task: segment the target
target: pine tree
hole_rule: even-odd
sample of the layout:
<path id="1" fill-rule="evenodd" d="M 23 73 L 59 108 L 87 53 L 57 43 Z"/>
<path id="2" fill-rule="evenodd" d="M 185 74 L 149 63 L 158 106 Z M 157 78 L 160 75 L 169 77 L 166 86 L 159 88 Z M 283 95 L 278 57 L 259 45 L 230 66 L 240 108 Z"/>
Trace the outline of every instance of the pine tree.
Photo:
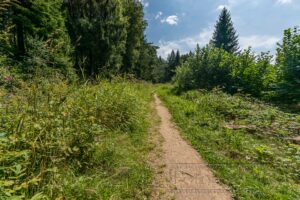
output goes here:
<path id="1" fill-rule="evenodd" d="M 233 23 L 231 19 L 230 13 L 225 7 L 221 12 L 221 13 L 217 22 L 215 26 L 215 30 L 211 42 L 215 48 L 221 48 L 228 52 L 232 53 L 236 53 L 238 51 L 239 47 L 238 40 L 238 36 L 234 28 Z"/>

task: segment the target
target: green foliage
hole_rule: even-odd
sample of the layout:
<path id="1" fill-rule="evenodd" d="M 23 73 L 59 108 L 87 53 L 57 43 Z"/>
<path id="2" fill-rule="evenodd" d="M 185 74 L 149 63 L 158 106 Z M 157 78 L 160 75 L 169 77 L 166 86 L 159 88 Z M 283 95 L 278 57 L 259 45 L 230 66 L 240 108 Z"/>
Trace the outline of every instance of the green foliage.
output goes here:
<path id="1" fill-rule="evenodd" d="M 176 73 L 175 82 L 178 92 L 185 91 L 195 88 L 196 83 L 195 82 L 195 75 L 192 73 L 194 72 L 189 62 L 186 62 L 184 63 L 176 69 Z"/>
<path id="2" fill-rule="evenodd" d="M 124 7 L 126 8 L 125 15 L 128 19 L 127 37 L 126 44 L 126 49 L 125 54 L 123 58 L 123 66 L 121 70 L 122 73 L 131 73 L 137 75 L 138 71 L 140 71 L 139 66 L 140 59 L 144 58 L 142 57 L 142 53 L 144 45 L 145 45 L 144 32 L 147 24 L 144 20 L 144 15 L 142 2 L 134 0 L 130 0 L 125 3 Z M 156 55 L 153 56 L 156 57 Z"/>
<path id="3" fill-rule="evenodd" d="M 233 23 L 231 19 L 230 12 L 226 9 L 228 8 L 223 8 L 223 9 L 215 26 L 215 31 L 212 38 L 211 42 L 215 48 L 221 48 L 228 52 L 232 53 L 236 53 L 238 51 L 239 47 L 238 41 L 238 37 L 234 28 Z"/>
<path id="4" fill-rule="evenodd" d="M 297 116 L 285 113 L 272 106 L 265 104 L 254 99 L 240 96 L 234 96 L 223 93 L 218 90 L 210 91 L 191 91 L 178 96 L 174 95 L 171 88 L 163 86 L 158 89 L 158 94 L 167 106 L 172 114 L 174 120 L 181 129 L 184 136 L 202 156 L 213 170 L 215 174 L 224 184 L 228 185 L 233 193 L 235 198 L 243 200 L 249 200 L 258 199 L 262 200 L 281 199 L 298 200 L 300 195 L 299 183 L 300 167 L 300 147 L 294 144 L 288 139 L 297 136 L 300 123 L 299 117 Z"/>
<path id="5" fill-rule="evenodd" d="M 235 66 L 233 67 L 232 74 L 233 74 L 235 87 L 236 87 L 241 91 L 245 93 L 250 94 L 256 97 L 261 97 L 266 93 L 271 90 L 271 86 L 275 84 L 278 80 L 278 71 L 277 67 L 271 64 L 273 56 L 268 53 L 261 53 L 260 55 L 256 55 L 252 52 L 250 48 L 245 50 L 241 53 L 235 58 Z"/>
<path id="6" fill-rule="evenodd" d="M 42 79 L 38 78 L 29 83 L 22 83 L 22 87 L 12 93 L 0 86 L 0 186 L 0 199 L 109 199 L 113 198 L 120 199 L 146 199 L 151 181 L 151 174 L 143 155 L 147 153 L 147 146 L 145 142 L 148 125 L 149 102 L 151 99 L 149 86 L 142 84 L 131 84 L 123 82 L 115 82 L 111 83 L 101 82 L 96 85 L 85 84 L 81 85 L 69 85 L 58 78 L 54 79 Z"/>
<path id="7" fill-rule="evenodd" d="M 8 68 L 6 67 L 9 66 L 26 76 L 32 76 L 38 68 L 46 69 L 47 68 L 51 68 L 59 71 L 67 76 L 74 77 L 74 73 L 72 69 L 72 65 L 69 57 L 72 50 L 66 31 L 64 24 L 64 16 L 60 9 L 63 2 L 59 0 L 49 1 L 43 1 L 37 0 L 35 1 L 28 1 L 24 4 L 19 2 L 11 5 L 4 14 L 0 16 L 0 52 L 5 58 L 0 67 Z"/>
<path id="8" fill-rule="evenodd" d="M 280 84 L 279 82 L 279 87 L 278 94 L 281 99 L 288 102 L 292 102 L 296 103 L 300 102 L 300 78 L 299 80 L 300 74 L 300 36 L 299 29 L 295 28 L 293 31 L 290 29 L 285 30 L 282 44 L 279 44 L 277 51 L 277 59 L 276 65 L 280 68 L 281 72 L 282 80 Z"/>
<path id="9" fill-rule="evenodd" d="M 142 47 L 140 54 L 140 59 L 138 63 L 138 68 L 135 69 L 135 73 L 137 77 L 147 81 L 151 81 L 154 82 L 161 79 L 162 74 L 157 74 L 157 71 L 154 70 L 161 70 L 161 66 L 163 66 L 163 64 L 161 60 L 157 58 L 157 49 L 158 47 L 152 44 L 145 41 Z"/>
<path id="10" fill-rule="evenodd" d="M 163 59 L 160 56 L 157 61 L 153 68 L 152 75 L 152 81 L 155 83 L 165 83 L 166 81 L 166 72 L 168 67 L 168 63 Z"/>
<path id="11" fill-rule="evenodd" d="M 59 70 L 66 76 L 70 76 L 74 80 L 74 72 L 89 78 L 103 77 L 110 78 L 116 75 L 125 74 L 132 75 L 139 79 L 144 79 L 154 81 L 153 72 L 159 63 L 155 47 L 147 42 L 145 38 L 144 33 L 147 24 L 144 19 L 143 5 L 140 1 L 132 0 L 127 1 L 115 0 L 107 1 L 85 0 L 87 1 L 71 0 L 66 1 L 60 0 L 45 1 L 41 0 L 28 0 L 24 1 L 18 0 L 5 0 L 0 2 L 0 51 L 1 55 L 5 55 L 7 64 L 21 71 L 29 77 L 34 74 L 36 69 L 44 69 L 47 67 Z"/>
<path id="12" fill-rule="evenodd" d="M 232 91 L 233 76 L 232 78 L 231 70 L 234 62 L 233 55 L 221 49 L 212 48 L 211 46 L 207 46 L 203 48 L 197 47 L 195 54 L 188 59 L 182 66 L 177 69 L 177 73 L 175 78 L 179 91 L 189 89 L 199 88 L 206 89 L 212 89 L 216 87 L 223 87 L 228 91 Z"/>
<path id="13" fill-rule="evenodd" d="M 179 92 L 191 89 L 206 89 L 211 90 L 216 87 L 219 87 L 230 93 L 234 93 L 238 91 L 254 95 L 255 96 L 261 96 L 263 91 L 267 91 L 267 90 L 271 84 L 276 82 L 276 77 L 277 71 L 275 67 L 270 64 L 272 57 L 267 53 L 263 53 L 258 56 L 251 52 L 251 49 L 246 50 L 239 54 L 231 54 L 222 49 L 215 48 L 208 46 L 201 48 L 198 46 L 195 53 L 189 57 L 187 61 L 178 67 L 175 79 L 177 88 Z"/>
<path id="14" fill-rule="evenodd" d="M 120 69 L 122 65 L 122 56 L 125 52 L 126 39 L 127 29 L 126 31 L 127 23 L 127 19 L 124 15 L 125 10 L 121 1 L 119 0 L 113 0 L 109 1 L 105 0 L 98 1 L 92 0 L 87 1 L 77 0 L 70 0 L 65 3 L 67 10 L 67 24 L 68 30 L 72 43 L 75 48 L 75 53 L 74 57 L 75 61 L 75 66 L 77 70 L 84 69 L 89 76 L 93 75 L 94 76 L 99 74 L 100 72 L 105 75 L 116 74 Z"/>
<path id="15" fill-rule="evenodd" d="M 175 52 L 173 49 L 170 55 L 169 55 L 167 59 L 168 65 L 167 69 L 166 67 L 165 76 L 165 81 L 167 82 L 171 81 L 174 76 L 176 72 L 176 68 L 180 63 L 180 53 L 178 49 L 176 53 Z"/>

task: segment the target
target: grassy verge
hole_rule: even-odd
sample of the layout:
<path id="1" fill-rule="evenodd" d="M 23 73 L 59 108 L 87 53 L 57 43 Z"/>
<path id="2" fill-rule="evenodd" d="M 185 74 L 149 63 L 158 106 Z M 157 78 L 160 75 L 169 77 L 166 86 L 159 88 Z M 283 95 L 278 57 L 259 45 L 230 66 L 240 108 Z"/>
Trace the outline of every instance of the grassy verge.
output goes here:
<path id="1" fill-rule="evenodd" d="M 221 181 L 229 186 L 234 194 L 236 199 L 251 200 L 255 199 L 266 200 L 295 200 L 300 199 L 300 146 L 291 143 L 288 139 L 297 136 L 300 125 L 300 117 L 296 115 L 292 115 L 282 112 L 275 108 L 249 98 L 237 96 L 232 96 L 216 91 L 211 92 L 201 91 L 194 91 L 183 94 L 179 96 L 173 95 L 171 87 L 163 86 L 158 89 L 158 94 L 169 109 L 173 116 L 173 119 L 182 130 L 182 134 L 194 147 L 210 165 L 216 175 Z"/>
<path id="2" fill-rule="evenodd" d="M 115 199 L 144 199 L 148 197 L 151 191 L 152 173 L 146 161 L 149 149 L 147 142 L 147 131 L 149 127 L 149 104 L 151 100 L 151 87 L 145 84 L 118 82 L 111 83 L 101 82 L 95 85 L 88 84 L 82 85 L 69 85 L 62 81 L 52 81 L 42 80 L 31 84 L 27 83 L 12 91 L 0 87 L 0 199 Z"/>

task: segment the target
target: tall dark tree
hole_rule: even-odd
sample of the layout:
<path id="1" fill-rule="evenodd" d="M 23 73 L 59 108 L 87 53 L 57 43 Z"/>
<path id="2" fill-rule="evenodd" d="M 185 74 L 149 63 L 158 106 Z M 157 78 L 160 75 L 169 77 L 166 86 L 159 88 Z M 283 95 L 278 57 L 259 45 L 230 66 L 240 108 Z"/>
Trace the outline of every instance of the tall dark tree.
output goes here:
<path id="1" fill-rule="evenodd" d="M 230 13 L 225 7 L 221 12 L 221 13 L 217 22 L 215 26 L 215 30 L 211 42 L 212 43 L 214 47 L 221 48 L 228 52 L 232 53 L 236 53 L 239 49 L 238 36 L 235 29 L 234 28 L 233 23 L 231 19 Z"/>
<path id="2" fill-rule="evenodd" d="M 279 95 L 283 100 L 290 101 L 297 103 L 300 103 L 300 32 L 299 28 L 294 28 L 294 30 L 288 29 L 284 31 L 284 37 L 282 42 L 279 46 L 277 50 L 277 55 L 276 64 L 279 68 L 281 72 L 281 77 L 282 81 L 279 85 L 279 92 L 278 90 Z"/>
<path id="3" fill-rule="evenodd" d="M 177 50 L 175 60 L 176 63 L 175 66 L 176 64 L 175 68 L 179 65 L 180 65 L 181 61 L 181 56 L 179 50 Z M 176 69 L 174 69 L 174 70 L 175 70 Z"/>
<path id="4" fill-rule="evenodd" d="M 176 67 L 176 54 L 174 50 L 172 50 L 172 52 L 170 54 L 167 59 L 168 65 L 167 69 L 166 70 L 166 81 L 170 81 L 175 74 L 175 71 L 174 71 Z"/>
<path id="5" fill-rule="evenodd" d="M 39 67 L 48 66 L 58 68 L 65 68 L 70 66 L 69 58 L 67 53 L 70 49 L 68 37 L 64 24 L 65 19 L 61 10 L 63 0 L 53 0 L 49 1 L 39 0 L 0 0 L 0 53 L 3 54 L 12 61 L 16 61 L 20 62 L 18 66 L 28 72 L 32 72 L 32 69 Z"/>
<path id="6" fill-rule="evenodd" d="M 166 81 L 171 81 L 174 76 L 175 76 L 176 72 L 176 68 L 179 64 L 180 66 L 180 53 L 178 49 L 176 52 L 176 54 L 174 50 L 173 49 L 170 55 L 169 55 L 167 59 L 168 65 L 167 69 L 166 70 Z"/>
<path id="7" fill-rule="evenodd" d="M 75 65 L 78 70 L 82 69 L 90 76 L 95 76 L 99 74 L 109 76 L 118 73 L 122 65 L 123 56 L 125 52 L 127 19 L 124 15 L 124 2 L 120 0 L 66 0 L 67 14 L 67 25 L 70 37 L 75 48 Z"/>
<path id="8" fill-rule="evenodd" d="M 13 29 L 14 39 L 13 39 L 16 50 L 13 54 L 20 56 L 24 56 L 26 52 L 26 46 L 25 42 L 26 34 L 30 31 L 32 31 L 32 28 L 40 21 L 39 18 L 40 13 L 37 13 L 40 11 L 37 11 L 36 15 L 32 14 L 34 13 L 34 8 L 32 7 L 32 3 L 30 0 L 26 1 L 20 0 L 3 0 L 0 2 L 1 18 L 1 22 L 2 28 L 6 29 L 5 28 L 4 26 L 10 26 L 14 27 Z"/>
<path id="9" fill-rule="evenodd" d="M 143 48 L 144 42 L 144 32 L 147 24 L 144 20 L 144 15 L 142 2 L 134 0 L 129 0 L 127 1 L 123 1 L 126 2 L 124 6 L 126 10 L 125 13 L 126 18 L 127 16 L 128 22 L 127 32 L 126 49 L 125 54 L 123 58 L 123 65 L 121 69 L 122 74 L 123 73 L 131 73 L 136 75 L 139 70 L 138 67 L 139 69 L 138 63 L 141 56 L 142 46 Z"/>
<path id="10" fill-rule="evenodd" d="M 143 43 L 140 53 L 140 58 L 137 64 L 138 68 L 135 69 L 135 74 L 137 77 L 138 78 L 149 81 L 153 81 L 154 79 L 153 70 L 157 67 L 158 63 L 157 52 L 158 47 L 153 45 L 152 43 L 149 43 L 145 40 Z"/>
<path id="11" fill-rule="evenodd" d="M 155 83 L 162 83 L 166 82 L 166 78 L 165 76 L 168 65 L 167 61 L 161 57 L 160 56 L 157 60 L 157 64 L 155 65 L 152 73 L 153 77 L 153 80 L 151 80 Z"/>

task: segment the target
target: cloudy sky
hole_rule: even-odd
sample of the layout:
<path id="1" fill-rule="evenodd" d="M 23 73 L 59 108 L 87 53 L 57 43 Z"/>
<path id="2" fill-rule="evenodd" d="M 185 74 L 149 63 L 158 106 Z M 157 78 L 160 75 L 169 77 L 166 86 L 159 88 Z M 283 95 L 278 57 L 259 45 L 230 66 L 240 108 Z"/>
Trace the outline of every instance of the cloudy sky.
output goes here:
<path id="1" fill-rule="evenodd" d="M 158 52 L 164 58 L 169 54 L 172 49 L 178 49 L 184 53 L 194 49 L 197 43 L 201 46 L 207 44 L 211 37 L 213 32 L 214 25 L 218 17 L 220 10 L 225 6 L 230 9 L 235 27 L 239 35 L 239 39 L 241 48 L 246 48 L 250 45 L 256 52 L 265 51 L 275 52 L 276 44 L 282 38 L 283 30 L 287 28 L 300 25 L 300 0 L 142 0 L 145 7 L 145 16 L 149 25 L 146 32 L 148 40 L 161 47 Z"/>

